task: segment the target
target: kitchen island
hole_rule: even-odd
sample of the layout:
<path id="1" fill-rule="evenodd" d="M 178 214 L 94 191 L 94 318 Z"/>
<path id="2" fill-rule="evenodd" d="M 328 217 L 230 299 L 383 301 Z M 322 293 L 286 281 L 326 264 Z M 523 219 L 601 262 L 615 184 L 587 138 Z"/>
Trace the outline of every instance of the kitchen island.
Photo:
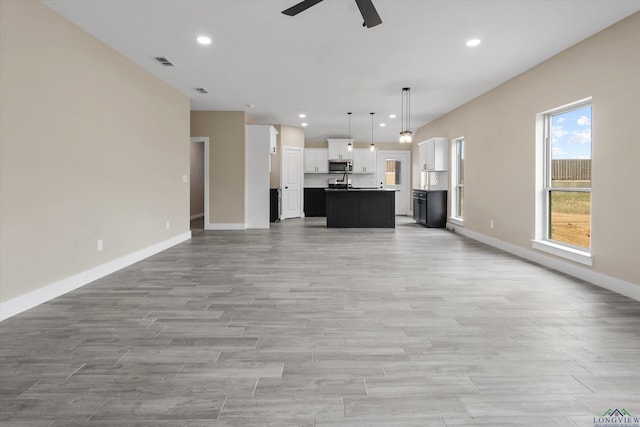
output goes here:
<path id="1" fill-rule="evenodd" d="M 359 188 L 355 189 L 326 189 L 326 206 L 327 228 L 395 228 L 395 190 L 389 190 L 373 188 Z"/>

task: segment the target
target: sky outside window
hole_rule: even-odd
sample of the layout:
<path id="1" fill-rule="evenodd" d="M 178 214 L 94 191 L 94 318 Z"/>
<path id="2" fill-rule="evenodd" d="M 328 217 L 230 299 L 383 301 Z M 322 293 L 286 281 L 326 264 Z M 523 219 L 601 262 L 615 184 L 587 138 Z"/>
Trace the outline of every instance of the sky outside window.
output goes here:
<path id="1" fill-rule="evenodd" d="M 553 159 L 591 159 L 591 104 L 583 107 L 552 116 L 551 123 L 551 132 L 552 136 L 551 140 L 552 154 Z"/>

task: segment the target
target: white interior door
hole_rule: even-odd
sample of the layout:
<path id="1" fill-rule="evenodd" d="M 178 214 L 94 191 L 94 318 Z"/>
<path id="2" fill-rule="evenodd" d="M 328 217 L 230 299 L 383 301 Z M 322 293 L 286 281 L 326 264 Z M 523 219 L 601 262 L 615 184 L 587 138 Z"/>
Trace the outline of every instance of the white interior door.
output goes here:
<path id="1" fill-rule="evenodd" d="M 282 146 L 282 172 L 281 176 L 282 192 L 282 200 L 281 219 L 294 218 L 301 217 L 302 207 L 302 148 L 298 147 L 288 147 Z"/>
<path id="2" fill-rule="evenodd" d="M 409 215 L 409 203 L 410 177 L 409 173 L 411 164 L 410 159 L 410 152 L 406 151 L 386 151 L 382 150 L 377 152 L 377 181 L 380 188 L 396 190 L 396 199 L 395 203 L 396 215 Z"/>

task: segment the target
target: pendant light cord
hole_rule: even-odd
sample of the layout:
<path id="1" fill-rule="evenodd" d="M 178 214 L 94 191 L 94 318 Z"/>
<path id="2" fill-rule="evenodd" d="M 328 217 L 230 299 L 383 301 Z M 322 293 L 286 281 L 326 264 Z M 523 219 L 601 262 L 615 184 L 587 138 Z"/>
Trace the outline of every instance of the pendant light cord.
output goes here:
<path id="1" fill-rule="evenodd" d="M 374 149 L 374 112 L 371 113 L 371 139 L 370 150 L 373 151 Z"/>
<path id="2" fill-rule="evenodd" d="M 405 122 L 406 119 L 405 114 L 405 98 L 404 100 L 405 94 L 404 89 L 402 90 L 401 103 L 401 112 L 402 116 L 401 125 L 402 126 L 401 131 L 401 138 L 402 138 L 401 142 L 404 142 Z"/>
<path id="3" fill-rule="evenodd" d="M 348 142 L 348 150 L 351 151 L 352 151 L 353 146 L 351 140 L 351 118 L 352 112 L 348 112 L 347 114 L 348 114 L 349 131 Z"/>
<path id="4" fill-rule="evenodd" d="M 408 134 L 407 141 L 409 143 L 413 142 L 410 122 L 411 114 L 411 99 L 410 101 L 411 92 L 410 94 L 411 88 L 408 88 L 407 95 L 408 110 L 408 114 L 407 123 L 408 123 L 407 134 Z"/>
<path id="5" fill-rule="evenodd" d="M 401 123 L 402 129 L 400 133 L 400 143 L 405 143 L 411 142 L 410 119 L 411 110 L 410 109 L 410 87 L 402 88 L 401 105 Z"/>
<path id="6" fill-rule="evenodd" d="M 402 126 L 403 128 L 400 134 L 400 143 L 411 143 L 412 141 L 410 126 L 411 105 L 410 104 L 410 92 L 411 88 L 406 87 L 402 89 L 402 109 L 401 107 L 402 115 Z"/>

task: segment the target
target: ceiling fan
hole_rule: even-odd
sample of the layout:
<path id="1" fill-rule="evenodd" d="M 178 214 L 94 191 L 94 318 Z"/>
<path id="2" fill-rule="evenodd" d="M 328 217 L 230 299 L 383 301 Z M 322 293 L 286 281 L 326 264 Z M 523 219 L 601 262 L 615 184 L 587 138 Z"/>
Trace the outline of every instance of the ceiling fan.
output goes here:
<path id="1" fill-rule="evenodd" d="M 356 3 L 364 20 L 363 26 L 371 28 L 382 23 L 382 21 L 371 0 L 355 0 Z M 319 3 L 324 0 L 304 0 L 299 3 L 281 12 L 289 16 L 294 16 Z"/>

